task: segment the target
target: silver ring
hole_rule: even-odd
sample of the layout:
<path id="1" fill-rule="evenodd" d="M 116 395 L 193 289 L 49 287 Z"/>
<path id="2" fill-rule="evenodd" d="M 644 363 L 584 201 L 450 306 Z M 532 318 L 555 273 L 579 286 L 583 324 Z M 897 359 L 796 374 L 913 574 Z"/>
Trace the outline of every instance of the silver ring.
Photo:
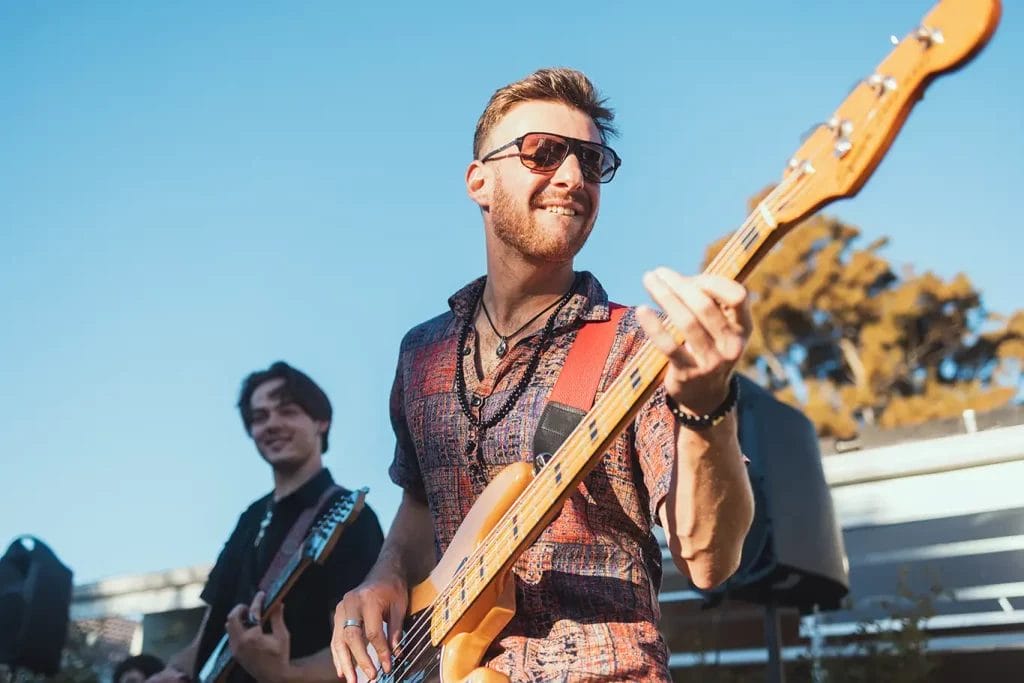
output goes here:
<path id="1" fill-rule="evenodd" d="M 253 617 L 251 611 L 246 611 L 242 619 L 243 625 L 250 628 L 257 626 L 260 622 Z"/>
<path id="2" fill-rule="evenodd" d="M 343 628 L 351 627 L 355 627 L 362 628 L 364 622 L 360 619 L 354 619 L 348 618 L 343 623 Z"/>

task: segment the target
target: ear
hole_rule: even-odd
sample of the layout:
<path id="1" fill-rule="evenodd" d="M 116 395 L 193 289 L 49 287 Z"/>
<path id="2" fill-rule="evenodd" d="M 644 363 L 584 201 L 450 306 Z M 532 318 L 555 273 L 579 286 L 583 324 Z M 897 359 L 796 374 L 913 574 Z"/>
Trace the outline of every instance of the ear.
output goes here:
<path id="1" fill-rule="evenodd" d="M 330 427 L 330 421 L 316 421 L 318 434 L 322 436 L 328 432 Z"/>
<path id="2" fill-rule="evenodd" d="M 465 181 L 468 196 L 483 210 L 488 209 L 491 202 L 491 191 L 493 184 L 493 172 L 478 160 L 473 160 L 467 168 Z"/>

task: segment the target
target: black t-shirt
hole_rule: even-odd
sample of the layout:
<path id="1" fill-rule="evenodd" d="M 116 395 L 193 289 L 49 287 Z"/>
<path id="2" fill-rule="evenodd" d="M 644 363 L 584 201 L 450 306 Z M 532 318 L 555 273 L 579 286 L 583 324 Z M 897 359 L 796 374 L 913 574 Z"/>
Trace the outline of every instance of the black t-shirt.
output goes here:
<path id="1" fill-rule="evenodd" d="M 303 510 L 316 504 L 325 490 L 334 483 L 329 471 L 324 469 L 297 490 L 275 503 L 271 493 L 256 501 L 243 512 L 211 571 L 201 597 L 211 608 L 207 626 L 199 645 L 195 667 L 197 674 L 225 633 L 224 626 L 228 613 L 237 604 L 249 604 L 262 577 L 294 523 Z M 332 616 L 336 605 L 347 591 L 360 584 L 378 556 L 383 540 L 383 535 L 377 518 L 369 505 L 365 505 L 359 515 L 344 531 L 323 565 L 311 564 L 284 598 L 284 619 L 291 636 L 291 658 L 295 659 L 313 654 L 329 645 L 332 632 Z M 261 524 L 267 516 L 268 507 L 273 512 L 258 546 L 256 542 Z M 342 487 L 323 508 L 350 492 Z M 243 679 L 235 675 L 232 680 Z"/>

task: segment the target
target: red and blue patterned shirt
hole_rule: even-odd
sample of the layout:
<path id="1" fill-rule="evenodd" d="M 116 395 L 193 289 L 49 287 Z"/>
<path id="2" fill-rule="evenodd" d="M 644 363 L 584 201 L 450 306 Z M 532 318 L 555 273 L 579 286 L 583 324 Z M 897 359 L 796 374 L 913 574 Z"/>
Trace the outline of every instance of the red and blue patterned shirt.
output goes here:
<path id="1" fill-rule="evenodd" d="M 670 681 L 667 649 L 658 629 L 662 561 L 659 545 L 652 532 L 658 508 L 668 492 L 675 454 L 675 424 L 660 387 L 567 501 L 561 513 L 515 563 L 516 614 L 489 651 L 485 663 L 517 682 L 564 681 Z M 395 483 L 428 505 L 434 522 L 438 558 L 444 552 L 485 484 L 509 463 L 532 459 L 531 445 L 541 414 L 578 329 L 587 321 L 608 320 L 610 306 L 605 292 L 594 276 L 583 271 L 569 300 L 557 315 L 552 342 L 541 353 L 539 365 L 510 414 L 488 430 L 477 431 L 461 409 L 456 387 L 456 363 L 464 363 L 468 402 L 476 417 L 486 420 L 499 408 L 522 377 L 542 335 L 539 331 L 516 342 L 488 376 L 478 381 L 472 355 L 476 333 L 471 328 L 465 350 L 458 348 L 459 333 L 467 318 L 473 316 L 483 279 L 472 282 L 448 299 L 451 310 L 410 330 L 402 342 L 390 408 L 397 444 L 389 474 Z M 630 308 L 621 318 L 598 388 L 599 398 L 646 339 Z"/>

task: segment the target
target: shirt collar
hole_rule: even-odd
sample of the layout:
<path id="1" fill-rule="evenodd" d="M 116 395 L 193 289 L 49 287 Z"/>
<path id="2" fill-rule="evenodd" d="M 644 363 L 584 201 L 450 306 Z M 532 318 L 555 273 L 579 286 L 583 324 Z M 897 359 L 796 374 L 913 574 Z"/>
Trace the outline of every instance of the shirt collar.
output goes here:
<path id="1" fill-rule="evenodd" d="M 556 320 L 556 328 L 569 326 L 579 321 L 603 321 L 609 319 L 609 303 L 607 294 L 595 276 L 588 271 L 578 271 L 574 286 L 573 293 Z M 487 276 L 481 276 L 463 287 L 447 300 L 453 315 L 460 320 L 464 320 L 475 312 L 479 296 Z"/>
<path id="2" fill-rule="evenodd" d="M 327 468 L 322 468 L 320 471 L 297 489 L 275 503 L 274 507 L 298 505 L 302 509 L 315 505 L 324 491 L 335 482 L 332 476 Z"/>

